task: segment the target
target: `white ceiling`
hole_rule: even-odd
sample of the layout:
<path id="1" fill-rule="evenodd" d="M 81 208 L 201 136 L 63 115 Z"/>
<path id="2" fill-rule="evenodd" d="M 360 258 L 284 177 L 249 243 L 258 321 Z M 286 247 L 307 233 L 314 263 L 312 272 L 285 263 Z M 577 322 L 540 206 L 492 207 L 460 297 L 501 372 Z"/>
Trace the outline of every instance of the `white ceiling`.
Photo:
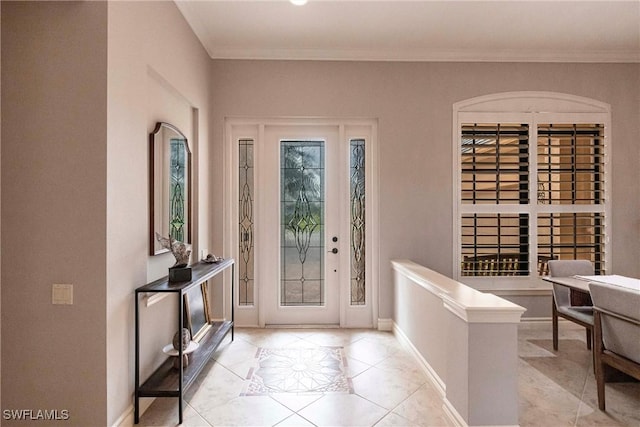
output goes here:
<path id="1" fill-rule="evenodd" d="M 176 4 L 212 58 L 257 59 L 387 60 L 410 61 L 540 61 L 565 62 L 640 62 L 640 0 L 560 1 L 481 1 L 427 1 L 309 0 L 305 6 L 294 6 L 286 0 L 176 0 Z"/>

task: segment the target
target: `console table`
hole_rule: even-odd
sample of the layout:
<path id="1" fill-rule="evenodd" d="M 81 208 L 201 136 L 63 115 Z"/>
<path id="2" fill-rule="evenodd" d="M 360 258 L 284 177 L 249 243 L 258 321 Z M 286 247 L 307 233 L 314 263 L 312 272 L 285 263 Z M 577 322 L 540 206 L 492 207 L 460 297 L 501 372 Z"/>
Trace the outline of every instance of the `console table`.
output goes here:
<path id="1" fill-rule="evenodd" d="M 231 331 L 231 340 L 234 340 L 234 312 L 233 308 L 234 288 L 234 271 L 235 267 L 233 259 L 226 259 L 219 262 L 210 264 L 200 262 L 192 267 L 192 280 L 181 282 L 169 282 L 167 277 L 162 278 L 135 289 L 135 384 L 134 421 L 137 425 L 139 421 L 139 400 L 143 397 L 178 397 L 179 417 L 179 423 L 183 423 L 183 394 L 194 381 L 208 360 L 227 334 Z M 141 294 L 150 293 L 173 293 L 178 295 L 178 332 L 184 328 L 184 298 L 187 291 L 192 288 L 198 286 L 229 268 L 231 269 L 231 321 L 211 322 L 211 327 L 199 342 L 199 346 L 194 352 L 190 353 L 188 366 L 183 367 L 183 352 L 182 345 L 178 352 L 179 369 L 173 368 L 173 361 L 170 357 L 156 369 L 144 383 L 140 384 L 140 332 L 139 309 Z"/>

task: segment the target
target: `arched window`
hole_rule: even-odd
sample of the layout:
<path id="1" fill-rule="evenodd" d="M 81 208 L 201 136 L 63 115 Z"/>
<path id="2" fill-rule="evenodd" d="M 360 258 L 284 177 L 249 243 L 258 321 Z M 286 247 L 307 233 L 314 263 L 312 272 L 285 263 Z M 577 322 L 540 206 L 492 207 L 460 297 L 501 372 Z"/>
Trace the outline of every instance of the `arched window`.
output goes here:
<path id="1" fill-rule="evenodd" d="M 454 235 L 454 276 L 460 280 L 484 290 L 544 287 L 538 277 L 547 273 L 546 262 L 551 259 L 586 259 L 592 261 L 598 274 L 603 274 L 606 269 L 607 224 L 609 200 L 610 114 L 610 106 L 594 100 L 563 94 L 543 92 L 513 92 L 476 98 L 454 104 L 454 186 L 455 190 L 454 217 L 457 231 Z"/>

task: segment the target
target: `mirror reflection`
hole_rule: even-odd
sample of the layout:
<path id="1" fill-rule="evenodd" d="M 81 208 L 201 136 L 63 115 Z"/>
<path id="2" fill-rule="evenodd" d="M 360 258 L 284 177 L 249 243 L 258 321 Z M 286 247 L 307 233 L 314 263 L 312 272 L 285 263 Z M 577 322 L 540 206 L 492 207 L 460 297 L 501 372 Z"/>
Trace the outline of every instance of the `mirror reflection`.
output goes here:
<path id="1" fill-rule="evenodd" d="M 191 243 L 191 156 L 186 136 L 170 123 L 158 122 L 150 137 L 150 255 L 156 255 L 168 251 L 159 244 L 155 237 L 156 233 L 167 236 L 185 243 Z"/>

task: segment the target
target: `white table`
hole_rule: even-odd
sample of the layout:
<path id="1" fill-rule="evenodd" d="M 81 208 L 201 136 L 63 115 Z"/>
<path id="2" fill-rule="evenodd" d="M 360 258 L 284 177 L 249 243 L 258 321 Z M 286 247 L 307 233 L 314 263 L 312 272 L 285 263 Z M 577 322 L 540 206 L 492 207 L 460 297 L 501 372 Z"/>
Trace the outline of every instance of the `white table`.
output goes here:
<path id="1" fill-rule="evenodd" d="M 603 275 L 597 276 L 575 276 L 577 279 L 582 280 L 589 282 L 597 282 L 626 288 L 640 291 L 640 279 L 632 278 L 624 276 L 616 275 Z"/>
<path id="2" fill-rule="evenodd" d="M 578 278 L 576 276 L 558 277 L 545 276 L 542 279 L 548 282 L 565 286 L 571 289 L 579 291 L 585 293 L 589 294 L 589 289 L 588 287 L 589 281 Z"/>
<path id="3" fill-rule="evenodd" d="M 557 277 L 552 277 L 548 276 L 542 277 L 545 281 L 558 284 L 580 292 L 589 293 L 589 289 L 588 284 L 591 282 L 599 282 L 633 289 L 640 290 L 640 279 L 636 279 L 618 275 L 597 275 L 595 276 L 579 276 Z"/>

